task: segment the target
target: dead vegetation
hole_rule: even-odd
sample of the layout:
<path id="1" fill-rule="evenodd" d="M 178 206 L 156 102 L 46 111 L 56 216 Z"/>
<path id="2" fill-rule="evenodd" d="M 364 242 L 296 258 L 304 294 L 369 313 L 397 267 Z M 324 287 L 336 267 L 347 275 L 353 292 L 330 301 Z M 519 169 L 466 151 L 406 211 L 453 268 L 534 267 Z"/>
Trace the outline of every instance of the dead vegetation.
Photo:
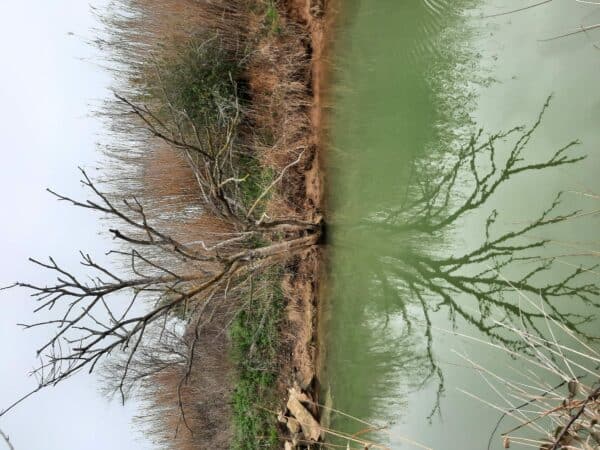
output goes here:
<path id="1" fill-rule="evenodd" d="M 494 352 L 503 352 L 512 358 L 511 371 L 501 374 L 474 361 L 464 353 L 458 354 L 477 371 L 495 395 L 482 397 L 466 391 L 466 394 L 501 412 L 500 417 L 491 433 L 487 448 L 491 448 L 494 441 L 502 442 L 503 448 L 537 448 L 541 450 L 571 449 L 576 450 L 594 450 L 600 448 L 600 355 L 597 348 L 598 338 L 592 322 L 588 326 L 591 336 L 578 332 L 562 317 L 556 317 L 541 292 L 530 292 L 517 285 L 511 286 L 513 295 L 518 298 L 518 317 L 510 324 L 494 318 L 493 323 L 499 328 L 522 344 L 518 351 L 502 342 L 488 344 Z M 551 241 L 554 244 L 578 251 L 557 256 L 557 261 L 570 267 L 569 258 L 585 256 L 595 260 L 598 256 L 595 242 L 573 242 Z M 535 311 L 540 317 L 539 329 L 530 328 L 525 310 Z M 583 192 L 570 192 L 596 203 L 600 196 L 587 189 Z M 583 270 L 594 283 L 598 273 L 597 264 Z M 590 211 L 576 215 L 568 220 L 597 215 L 597 207 Z"/>
<path id="2" fill-rule="evenodd" d="M 116 393 L 123 400 L 136 395 L 145 405 L 140 425 L 163 448 L 279 448 L 280 439 L 274 411 L 278 406 L 282 367 L 290 361 L 281 357 L 279 343 L 286 299 L 281 296 L 281 282 L 295 266 L 287 263 L 292 256 L 300 257 L 319 244 L 321 223 L 316 205 L 305 200 L 305 171 L 312 166 L 317 148 L 311 138 L 310 108 L 312 103 L 309 37 L 305 26 L 289 15 L 284 3 L 267 0 L 224 0 L 205 2 L 190 0 L 114 0 L 106 11 L 96 11 L 104 25 L 95 43 L 107 52 L 106 66 L 115 74 L 115 98 L 104 105 L 101 112 L 109 132 L 103 176 L 95 181 L 82 169 L 82 181 L 93 197 L 83 201 L 51 191 L 59 200 L 104 216 L 117 246 L 108 253 L 120 261 L 116 268 L 82 252 L 83 275 L 51 260 L 32 262 L 56 275 L 55 283 L 43 286 L 20 281 L 13 286 L 28 289 L 38 303 L 36 311 L 50 311 L 54 318 L 27 324 L 23 327 L 56 327 L 56 335 L 38 349 L 40 364 L 34 372 L 40 389 L 54 385 L 82 370 L 92 371 L 101 366 L 107 393 Z M 0 413 L 7 413 L 31 392 Z M 249 426 L 247 417 L 257 418 Z"/>
<path id="3" fill-rule="evenodd" d="M 498 398 L 494 400 L 485 399 L 468 392 L 464 393 L 503 413 L 490 437 L 488 450 L 494 440 L 501 440 L 503 448 L 537 448 L 541 450 L 571 449 L 576 450 L 594 450 L 600 448 L 600 380 L 598 374 L 598 364 L 600 357 L 593 344 L 587 342 L 563 324 L 546 313 L 544 305 L 529 294 L 517 290 L 515 294 L 520 296 L 522 303 L 537 309 L 545 317 L 549 337 L 543 337 L 528 331 L 524 323 L 509 325 L 497 322 L 499 326 L 521 339 L 528 351 L 516 352 L 501 344 L 491 346 L 506 353 L 516 360 L 512 377 L 502 376 L 470 359 L 467 355 L 460 354 L 481 376 Z M 497 430 L 502 430 L 501 436 L 496 435 Z"/>

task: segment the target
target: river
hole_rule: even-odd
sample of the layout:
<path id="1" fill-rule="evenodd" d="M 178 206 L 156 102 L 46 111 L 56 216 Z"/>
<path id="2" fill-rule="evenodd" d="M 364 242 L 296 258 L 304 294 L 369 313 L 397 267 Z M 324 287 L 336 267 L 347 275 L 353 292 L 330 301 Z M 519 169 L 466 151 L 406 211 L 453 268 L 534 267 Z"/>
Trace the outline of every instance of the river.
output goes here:
<path id="1" fill-rule="evenodd" d="M 505 327 L 512 326 L 566 342 L 597 334 L 598 271 L 594 268 L 568 280 L 568 292 L 560 285 L 578 268 L 589 268 L 596 262 L 600 246 L 597 209 L 600 190 L 600 89 L 596 88 L 600 66 L 600 29 L 553 38 L 600 23 L 600 6 L 569 0 L 556 1 L 510 14 L 501 14 L 524 6 L 521 0 L 343 0 L 337 23 L 331 87 L 331 142 L 327 164 L 329 192 L 328 271 L 324 315 L 323 397 L 334 410 L 328 421 L 330 428 L 381 444 L 382 448 L 485 449 L 502 412 L 485 403 L 507 407 L 507 386 L 491 387 L 474 364 L 502 377 L 522 376 L 528 363 L 498 348 L 502 344 L 520 353 L 523 340 Z M 503 449 L 500 433 L 516 425 L 509 418 L 501 422 L 488 448 Z M 569 329 L 565 332 L 550 327 L 541 310 Z M 532 370 L 549 386 L 555 378 Z M 330 443 L 345 446 L 349 440 L 329 437 Z M 551 207 L 562 190 L 561 202 Z M 350 448 L 364 448 L 351 441 Z M 583 211 L 563 220 L 575 210 Z"/>

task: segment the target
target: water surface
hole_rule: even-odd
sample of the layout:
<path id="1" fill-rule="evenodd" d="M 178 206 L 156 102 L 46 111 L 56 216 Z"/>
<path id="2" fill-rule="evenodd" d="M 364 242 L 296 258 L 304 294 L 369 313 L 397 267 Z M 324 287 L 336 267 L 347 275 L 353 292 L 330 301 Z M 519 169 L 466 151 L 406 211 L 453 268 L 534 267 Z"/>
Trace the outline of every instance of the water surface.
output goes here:
<path id="1" fill-rule="evenodd" d="M 582 193 L 598 192 L 600 92 L 595 86 L 600 67 L 600 33 L 584 33 L 549 41 L 545 39 L 600 21 L 600 7 L 565 0 L 511 15 L 489 16 L 523 6 L 519 1 L 380 0 L 376 1 L 345 0 L 339 21 L 333 89 L 332 146 L 329 159 L 331 218 L 330 270 L 324 383 L 335 408 L 384 428 L 380 431 L 363 434 L 368 426 L 333 413 L 331 427 L 372 438 L 392 448 L 417 448 L 407 438 L 436 449 L 484 449 L 500 413 L 457 390 L 464 389 L 496 403 L 497 397 L 462 355 L 502 375 L 519 364 L 505 354 L 448 331 L 510 346 L 515 337 L 495 326 L 494 320 L 516 323 L 546 333 L 533 308 L 523 306 L 513 289 L 497 287 L 500 279 L 523 280 L 523 287 L 544 288 L 566 278 L 573 268 L 595 262 L 588 251 L 598 247 L 597 215 L 591 214 L 554 225 L 536 227 L 496 246 L 514 249 L 503 255 L 485 246 L 508 233 L 518 233 L 543 216 L 561 190 L 564 201 L 546 216 L 567 215 L 572 209 L 597 210 L 598 201 Z M 525 171 L 510 177 L 484 201 L 453 217 L 473 191 L 475 169 L 482 177 L 491 170 L 489 137 L 521 124 L 529 127 L 493 141 L 495 162 L 500 168 L 521 141 L 524 164 L 550 161 L 555 151 L 577 139 L 582 143 L 566 151 L 570 158 L 588 157 L 578 163 Z M 578 315 L 595 315 L 597 297 L 593 291 L 587 304 L 574 293 L 547 298 L 547 309 L 581 335 L 594 335 L 598 323 L 579 323 Z M 470 167 L 468 143 L 481 128 L 480 155 Z M 557 263 L 526 278 L 540 259 L 559 255 Z M 462 159 L 464 169 L 453 178 L 443 177 Z M 588 272 L 574 284 L 579 286 L 597 279 Z M 534 125 L 543 109 L 544 113 L 531 137 L 521 139 Z M 494 437 L 492 448 L 502 448 L 501 439 Z M 553 241 L 543 246 L 531 245 L 541 239 Z M 506 420 L 500 429 L 513 426 Z"/>

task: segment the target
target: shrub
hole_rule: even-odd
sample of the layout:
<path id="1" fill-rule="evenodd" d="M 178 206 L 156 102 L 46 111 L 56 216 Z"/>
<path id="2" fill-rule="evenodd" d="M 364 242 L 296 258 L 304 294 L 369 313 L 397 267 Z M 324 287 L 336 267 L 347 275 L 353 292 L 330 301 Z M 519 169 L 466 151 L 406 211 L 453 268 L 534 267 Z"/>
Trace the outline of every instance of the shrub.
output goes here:
<path id="1" fill-rule="evenodd" d="M 188 42 L 176 45 L 168 52 L 169 56 L 160 61 L 154 76 L 150 73 L 150 90 L 154 97 L 162 100 L 164 109 L 171 107 L 186 114 L 197 127 L 218 125 L 223 126 L 236 114 L 239 95 L 239 81 L 243 67 L 241 56 L 225 49 L 218 35 L 209 36 L 201 34 L 191 38 Z"/>

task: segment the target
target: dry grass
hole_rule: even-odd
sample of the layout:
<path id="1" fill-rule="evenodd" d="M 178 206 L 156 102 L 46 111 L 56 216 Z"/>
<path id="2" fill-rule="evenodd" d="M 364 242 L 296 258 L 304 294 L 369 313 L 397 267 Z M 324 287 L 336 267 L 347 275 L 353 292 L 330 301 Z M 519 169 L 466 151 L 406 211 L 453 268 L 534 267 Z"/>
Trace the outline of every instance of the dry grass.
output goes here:
<path id="1" fill-rule="evenodd" d="M 495 403 L 466 392 L 470 396 L 503 413 L 503 417 L 511 418 L 515 425 L 504 431 L 495 439 L 502 439 L 504 448 L 524 447 L 544 450 L 571 449 L 594 450 L 600 448 L 600 427 L 597 422 L 600 417 L 600 374 L 598 370 L 600 355 L 592 346 L 580 339 L 565 326 L 548 318 L 549 338 L 543 338 L 518 328 L 501 324 L 506 330 L 519 336 L 529 348 L 529 353 L 517 353 L 499 345 L 493 345 L 498 349 L 503 350 L 523 363 L 514 378 L 510 379 L 500 375 L 474 362 L 465 355 L 460 355 L 470 363 L 499 398 L 501 403 Z M 541 312 L 543 307 L 532 302 Z"/>
<path id="2" fill-rule="evenodd" d="M 233 378 L 232 364 L 226 356 L 230 350 L 223 331 L 236 313 L 233 304 L 234 297 L 227 300 L 216 302 L 214 310 L 210 311 L 213 320 L 206 322 L 195 338 L 194 330 L 190 330 L 182 337 L 174 335 L 170 341 L 163 338 L 162 344 L 154 343 L 154 353 L 159 345 L 170 346 L 171 355 L 179 353 L 182 357 L 163 365 L 154 360 L 149 360 L 149 365 L 161 370 L 143 379 L 138 391 L 138 398 L 143 404 L 143 413 L 137 419 L 141 429 L 161 448 L 194 449 L 227 449 L 232 436 L 231 407 L 230 401 Z M 198 339 L 197 345 L 198 351 L 194 352 L 191 369 L 188 373 L 187 361 L 183 356 L 189 354 L 193 339 Z"/>
<path id="3" fill-rule="evenodd" d="M 105 27 L 97 43 L 107 51 L 107 65 L 115 75 L 115 90 L 124 97 L 148 104 L 160 111 L 166 104 L 156 86 L 168 69 L 181 61 L 181 52 L 192 43 L 215 38 L 224 52 L 238 64 L 239 72 L 234 81 L 241 90 L 242 113 L 233 154 L 249 165 L 239 173 L 247 176 L 248 182 L 240 184 L 241 201 L 254 202 L 258 194 L 288 165 L 302 155 L 300 164 L 287 170 L 265 197 L 257 211 L 268 216 L 307 219 L 304 204 L 304 169 L 311 163 L 315 150 L 310 143 L 310 108 L 312 99 L 309 38 L 305 29 L 288 15 L 281 2 L 266 0 L 224 0 L 207 2 L 196 0 L 113 0 L 108 13 L 99 13 Z M 201 311 L 207 318 L 198 329 L 173 325 L 171 338 L 165 342 L 161 339 L 145 344 L 155 353 L 141 354 L 137 366 L 145 375 L 131 381 L 139 387 L 129 393 L 139 397 L 145 405 L 139 424 L 163 449 L 226 448 L 235 434 L 240 448 L 240 421 L 243 415 L 256 414 L 258 398 L 236 411 L 237 423 L 232 423 L 232 394 L 239 377 L 249 378 L 239 366 L 245 355 L 238 355 L 235 363 L 225 356 L 235 353 L 227 331 L 248 304 L 248 280 L 239 280 L 214 292 L 210 305 L 218 305 L 208 313 L 198 304 L 194 310 Z M 194 168 L 184 154 L 150 133 L 144 123 L 120 101 L 107 102 L 101 112 L 112 135 L 104 152 L 108 155 L 104 180 L 115 197 L 136 197 L 143 203 L 149 219 L 180 241 L 199 248 L 216 246 L 225 236 L 236 231 L 232 223 L 212 213 L 199 192 Z M 210 269 L 176 260 L 169 262 L 183 272 Z M 242 238 L 227 244 L 229 250 L 261 244 Z M 266 397 L 272 396 L 277 384 L 271 381 L 268 386 L 259 385 Z M 259 442 L 250 436 L 242 448 L 258 448 Z M 108 380 L 124 362 L 118 360 L 107 371 Z M 180 357 L 153 360 L 165 350 Z M 280 329 L 271 326 L 269 340 L 279 339 Z M 253 325 L 260 328 L 261 314 L 248 314 L 260 322 Z M 181 311 L 187 324 L 198 323 Z M 274 365 L 279 365 L 279 357 L 271 354 Z M 196 349 L 191 359 L 187 356 L 192 348 Z M 153 365 L 157 371 L 144 370 Z M 256 429 L 257 436 L 266 430 Z"/>
<path id="4" fill-rule="evenodd" d="M 524 323 L 513 325 L 497 321 L 496 324 L 508 333 L 517 337 L 523 343 L 524 351 L 518 352 L 497 344 L 486 344 L 506 353 L 519 362 L 513 378 L 507 378 L 473 361 L 465 354 L 460 355 L 472 365 L 499 399 L 499 403 L 465 392 L 470 396 L 501 412 L 502 416 L 490 439 L 490 446 L 493 438 L 502 440 L 504 448 L 536 448 L 542 450 L 596 450 L 600 448 L 600 354 L 596 342 L 583 338 L 547 313 L 544 302 L 515 289 L 520 309 L 532 309 L 542 314 L 545 321 L 544 336 L 530 331 Z M 569 262 L 569 256 L 598 258 L 599 253 L 593 243 L 559 242 L 553 244 L 570 251 L 557 259 L 569 266 L 580 267 Z M 587 191 L 571 193 L 596 202 L 600 198 L 597 194 Z M 575 220 L 599 214 L 596 206 L 585 213 L 577 215 L 568 220 Z M 511 418 L 514 426 L 500 425 L 503 418 Z M 593 269 L 585 271 L 594 279 L 599 273 Z M 499 437 L 494 435 L 496 430 L 502 430 Z"/>
<path id="5" fill-rule="evenodd" d="M 310 78 L 307 50 L 298 36 L 303 36 L 303 31 L 291 25 L 285 25 L 282 34 L 267 36 L 260 42 L 255 57 L 248 68 L 249 84 L 253 93 L 255 105 L 250 114 L 254 126 L 252 139 L 262 165 L 279 171 L 295 159 L 301 152 L 305 152 L 304 160 L 309 161 L 313 152 L 309 144 L 310 126 L 309 110 L 311 99 L 309 94 Z M 303 180 L 303 165 L 286 174 L 283 184 L 289 187 L 285 192 L 287 198 L 280 197 L 272 205 L 271 215 L 303 215 L 295 200 L 302 197 L 304 189 Z"/>

